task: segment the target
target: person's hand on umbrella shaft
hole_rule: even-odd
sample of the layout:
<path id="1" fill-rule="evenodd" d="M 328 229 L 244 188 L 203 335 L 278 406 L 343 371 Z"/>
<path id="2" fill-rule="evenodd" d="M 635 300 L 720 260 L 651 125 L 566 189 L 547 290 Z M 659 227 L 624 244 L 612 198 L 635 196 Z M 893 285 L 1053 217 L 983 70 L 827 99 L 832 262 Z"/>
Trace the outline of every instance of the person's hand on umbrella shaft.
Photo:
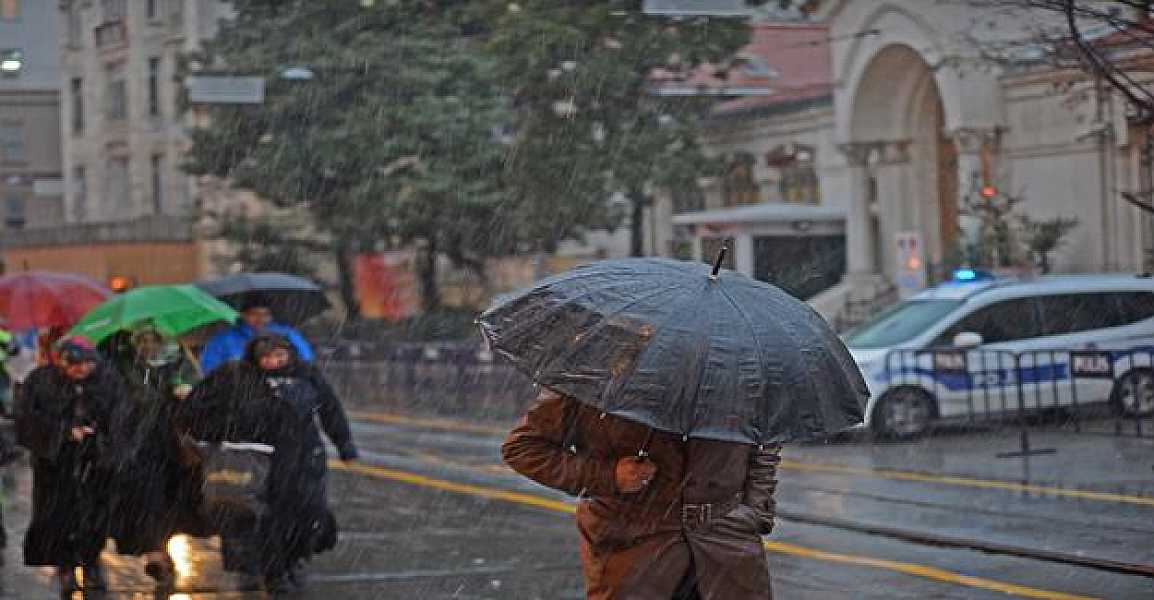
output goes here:
<path id="1" fill-rule="evenodd" d="M 74 441 L 80 442 L 90 435 L 95 434 L 95 429 L 88 426 L 77 426 L 71 428 L 71 436 Z"/>
<path id="2" fill-rule="evenodd" d="M 624 493 L 636 493 L 641 491 L 650 484 L 657 471 L 656 465 L 647 458 L 635 457 L 626 457 L 618 460 L 615 469 L 615 481 L 618 490 Z"/>

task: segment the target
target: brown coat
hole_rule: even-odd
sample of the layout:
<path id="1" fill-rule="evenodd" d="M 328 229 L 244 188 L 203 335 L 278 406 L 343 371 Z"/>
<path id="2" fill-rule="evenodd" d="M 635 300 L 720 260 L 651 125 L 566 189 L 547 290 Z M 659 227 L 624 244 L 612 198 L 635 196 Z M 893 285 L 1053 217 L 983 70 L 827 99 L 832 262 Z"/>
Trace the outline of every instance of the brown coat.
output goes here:
<path id="1" fill-rule="evenodd" d="M 577 512 L 588 598 L 602 600 L 668 600 L 695 583 L 698 595 L 707 600 L 765 600 L 771 597 L 768 569 L 760 536 L 772 530 L 775 510 L 776 467 L 780 460 L 780 446 L 759 447 L 725 442 L 684 438 L 599 411 L 546 389 L 504 442 L 502 449 L 505 461 L 518 472 L 542 484 L 582 497 Z M 636 456 L 644 448 L 658 469 L 651 483 L 637 495 L 617 492 L 614 473 L 618 459 Z"/>

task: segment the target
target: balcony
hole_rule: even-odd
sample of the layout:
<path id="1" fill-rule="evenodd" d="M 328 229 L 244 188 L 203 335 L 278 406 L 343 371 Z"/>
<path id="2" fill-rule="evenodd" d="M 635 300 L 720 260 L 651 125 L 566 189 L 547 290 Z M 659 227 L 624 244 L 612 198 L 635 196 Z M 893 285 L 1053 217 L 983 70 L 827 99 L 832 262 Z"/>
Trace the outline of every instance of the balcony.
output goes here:
<path id="1" fill-rule="evenodd" d="M 127 28 L 123 20 L 105 22 L 94 29 L 94 38 L 95 46 L 101 50 L 107 50 L 127 47 L 128 41 Z"/>

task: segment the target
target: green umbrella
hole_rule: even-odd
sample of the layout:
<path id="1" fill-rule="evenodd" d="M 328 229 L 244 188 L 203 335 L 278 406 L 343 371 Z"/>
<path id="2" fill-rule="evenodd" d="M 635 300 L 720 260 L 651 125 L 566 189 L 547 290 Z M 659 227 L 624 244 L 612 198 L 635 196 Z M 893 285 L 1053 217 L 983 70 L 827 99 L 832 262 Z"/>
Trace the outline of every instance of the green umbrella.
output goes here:
<path id="1" fill-rule="evenodd" d="M 148 286 L 135 289 L 114 297 L 88 312 L 68 334 L 82 336 L 98 343 L 120 330 L 128 330 L 143 322 L 149 322 L 163 335 L 173 337 L 184 334 L 203 326 L 218 322 L 232 322 L 239 315 L 234 309 L 192 285 L 171 285 L 167 286 Z"/>

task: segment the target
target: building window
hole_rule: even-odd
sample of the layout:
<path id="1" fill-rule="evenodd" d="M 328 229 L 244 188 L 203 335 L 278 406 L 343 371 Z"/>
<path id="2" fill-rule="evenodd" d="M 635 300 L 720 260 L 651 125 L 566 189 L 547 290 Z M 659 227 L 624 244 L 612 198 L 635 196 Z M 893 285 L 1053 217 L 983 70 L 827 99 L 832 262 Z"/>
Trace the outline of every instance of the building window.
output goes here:
<path id="1" fill-rule="evenodd" d="M 154 20 L 158 18 L 158 0 L 146 0 L 146 15 L 149 20 Z"/>
<path id="2" fill-rule="evenodd" d="M 71 108 L 72 112 L 71 119 L 71 127 L 74 134 L 78 135 L 83 133 L 85 126 L 83 87 L 83 82 L 82 78 L 73 78 L 70 85 L 71 103 Z"/>
<path id="3" fill-rule="evenodd" d="M 106 115 L 111 120 L 122 120 L 127 118 L 128 114 L 127 82 L 124 78 L 122 69 L 117 69 L 109 72 L 108 74 Z"/>
<path id="4" fill-rule="evenodd" d="M 86 170 L 84 166 L 75 166 L 72 171 L 73 187 L 73 216 L 75 221 L 83 221 L 87 219 L 88 213 L 88 200 Z"/>
<path id="5" fill-rule="evenodd" d="M 148 59 L 148 90 L 149 112 L 150 116 L 160 116 L 160 69 L 161 59 L 158 57 L 152 57 Z"/>
<path id="6" fill-rule="evenodd" d="M 752 154 L 744 153 L 738 153 L 728 161 L 722 183 L 722 199 L 724 207 L 730 207 L 742 205 L 756 204 L 760 203 L 760 187 L 754 177 L 755 158 Z"/>
<path id="7" fill-rule="evenodd" d="M 22 163 L 26 161 L 25 130 L 23 121 L 0 121 L 0 162 L 7 163 Z"/>
<path id="8" fill-rule="evenodd" d="M 0 21 L 15 21 L 19 19 L 21 15 L 21 0 L 0 0 Z"/>
<path id="9" fill-rule="evenodd" d="M 126 8 L 127 4 L 126 0 L 102 0 L 101 3 L 103 22 L 105 23 L 124 20 L 127 11 Z"/>
<path id="10" fill-rule="evenodd" d="M 767 166 L 778 170 L 779 176 L 779 191 L 783 202 L 801 204 L 820 204 L 821 199 L 820 184 L 815 167 L 815 149 L 809 146 L 800 144 L 786 144 L 775 148 L 766 155 Z"/>
<path id="11" fill-rule="evenodd" d="M 154 154 L 151 158 L 151 180 L 153 211 L 156 214 L 162 214 L 164 203 L 164 156 L 161 154 Z"/>
<path id="12" fill-rule="evenodd" d="M 126 215 L 131 204 L 129 181 L 129 157 L 110 157 L 108 161 L 105 182 L 105 193 L 101 204 L 109 210 L 109 216 L 116 217 Z"/>
<path id="13" fill-rule="evenodd" d="M 22 195 L 12 194 L 6 198 L 6 208 L 5 223 L 8 228 L 13 229 L 22 229 L 26 224 L 26 200 Z"/>

